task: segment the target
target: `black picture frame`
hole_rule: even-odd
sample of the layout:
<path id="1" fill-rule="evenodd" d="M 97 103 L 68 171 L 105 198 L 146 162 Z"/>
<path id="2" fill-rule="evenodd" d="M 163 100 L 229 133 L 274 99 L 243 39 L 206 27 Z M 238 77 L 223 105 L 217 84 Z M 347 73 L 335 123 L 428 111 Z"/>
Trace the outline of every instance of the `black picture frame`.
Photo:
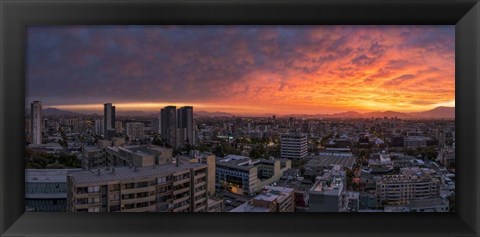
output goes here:
<path id="1" fill-rule="evenodd" d="M 480 236 L 480 181 L 479 143 L 480 129 L 480 3 L 476 0 L 404 0 L 367 1 L 353 0 L 298 1 L 290 0 L 196 0 L 163 1 L 105 0 L 94 1 L 84 0 L 0 0 L 1 13 L 0 104 L 0 159 L 1 175 L 0 232 L 1 236 L 93 236 L 116 235 L 139 236 L 143 235 L 188 236 L 348 236 Z M 456 122 L 457 138 L 456 213 L 299 213 L 287 214 L 279 213 L 270 215 L 251 213 L 236 214 L 228 213 L 181 214 L 141 213 L 103 213 L 99 214 L 79 213 L 24 213 L 24 133 L 25 83 L 24 74 L 26 25 L 87 25 L 92 24 L 189 24 L 228 25 L 232 24 L 291 25 L 371 25 L 456 25 Z"/>

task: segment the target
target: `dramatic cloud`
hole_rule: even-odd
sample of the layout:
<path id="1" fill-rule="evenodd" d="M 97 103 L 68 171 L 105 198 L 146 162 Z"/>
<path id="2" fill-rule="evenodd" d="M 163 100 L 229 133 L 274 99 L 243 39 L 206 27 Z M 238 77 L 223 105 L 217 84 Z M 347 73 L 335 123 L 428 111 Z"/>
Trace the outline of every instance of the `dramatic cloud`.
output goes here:
<path id="1" fill-rule="evenodd" d="M 41 100 L 45 105 L 76 110 L 100 109 L 99 105 L 109 101 L 118 105 L 119 109 L 149 110 L 156 111 L 165 104 L 190 104 L 205 110 L 252 114 L 257 113 L 323 113 L 353 110 L 362 111 L 384 110 L 417 111 L 452 103 L 455 99 L 454 26 L 84 26 L 50 27 L 33 26 L 27 28 L 27 100 Z"/>

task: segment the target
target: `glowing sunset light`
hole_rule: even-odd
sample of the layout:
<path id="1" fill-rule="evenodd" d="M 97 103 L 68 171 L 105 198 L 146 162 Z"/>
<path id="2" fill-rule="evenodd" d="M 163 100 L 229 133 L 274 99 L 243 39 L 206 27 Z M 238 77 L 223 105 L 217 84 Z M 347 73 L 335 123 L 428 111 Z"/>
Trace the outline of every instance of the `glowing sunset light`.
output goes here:
<path id="1" fill-rule="evenodd" d="M 105 102 L 113 102 L 119 111 L 135 111 L 158 112 L 160 108 L 169 105 L 183 106 L 190 105 L 196 109 L 211 112 L 219 111 L 240 114 L 325 114 L 349 111 L 365 112 L 382 111 L 414 112 L 429 110 L 439 106 L 455 107 L 455 51 L 454 26 L 174 26 L 69 26 L 65 27 L 29 27 L 27 47 L 27 101 L 40 100 L 48 107 L 74 111 L 101 111 Z"/>

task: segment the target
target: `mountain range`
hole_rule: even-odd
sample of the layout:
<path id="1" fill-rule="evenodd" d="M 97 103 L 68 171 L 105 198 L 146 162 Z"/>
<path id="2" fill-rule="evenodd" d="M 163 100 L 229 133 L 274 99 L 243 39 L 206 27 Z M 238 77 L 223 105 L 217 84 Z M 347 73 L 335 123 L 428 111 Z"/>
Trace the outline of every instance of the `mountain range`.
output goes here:
<path id="1" fill-rule="evenodd" d="M 292 114 L 277 116 L 278 117 L 293 117 L 316 118 L 372 118 L 370 117 L 381 118 L 386 117 L 390 118 L 395 117 L 405 119 L 410 119 L 421 118 L 425 119 L 429 118 L 436 119 L 451 119 L 455 118 L 455 107 L 447 107 L 441 106 L 433 109 L 421 112 L 410 112 L 410 113 L 391 111 L 381 111 L 361 113 L 360 112 L 352 111 L 330 114 Z M 57 109 L 55 108 L 47 108 L 42 110 L 43 114 L 47 116 L 70 116 L 85 115 L 84 113 L 80 113 Z M 239 116 L 234 114 L 220 111 L 213 112 L 201 111 L 195 111 L 194 114 L 199 117 L 226 117 Z M 141 111 L 123 111 L 116 114 L 120 116 L 158 116 L 158 113 L 154 114 Z M 271 116 L 274 114 L 267 114 L 263 115 L 258 115 L 258 117 L 263 116 Z M 26 110 L 26 114 L 29 114 L 30 110 Z"/>
<path id="2" fill-rule="evenodd" d="M 297 117 L 320 118 L 372 118 L 370 117 L 379 118 L 387 117 L 390 118 L 395 117 L 405 119 L 411 119 L 420 118 L 425 119 L 429 118 L 436 119 L 451 119 L 455 118 L 455 107 L 447 107 L 441 106 L 433 109 L 421 112 L 408 112 L 410 113 L 391 111 L 380 111 L 361 113 L 353 111 L 344 112 L 340 113 L 328 114 L 302 115 L 297 114 L 287 115 L 289 117 Z"/>

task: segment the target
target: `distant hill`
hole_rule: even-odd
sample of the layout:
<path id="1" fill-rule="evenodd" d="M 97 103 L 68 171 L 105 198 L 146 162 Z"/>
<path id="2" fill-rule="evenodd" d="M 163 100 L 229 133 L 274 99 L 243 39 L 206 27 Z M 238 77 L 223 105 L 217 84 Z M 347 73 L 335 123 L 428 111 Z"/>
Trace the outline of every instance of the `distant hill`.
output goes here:
<path id="1" fill-rule="evenodd" d="M 407 118 L 428 118 L 439 119 L 443 118 L 446 119 L 450 119 L 455 118 L 455 107 L 438 107 L 431 110 L 420 112 L 405 113 L 401 112 L 391 111 L 377 111 L 373 112 L 361 113 L 355 111 L 351 111 L 339 113 L 329 114 L 317 114 L 313 115 L 295 114 L 286 115 L 281 117 L 292 117 L 315 118 L 372 118 L 370 117 L 379 118 L 387 117 L 390 118 L 395 117 L 404 119 Z"/>
<path id="2" fill-rule="evenodd" d="M 408 118 L 411 116 L 407 113 L 404 113 L 392 111 L 385 111 L 383 112 L 373 112 L 365 113 L 364 116 L 367 117 L 376 117 L 374 118 L 381 117 L 386 117 L 390 118 L 393 117 L 404 118 Z"/>
<path id="3" fill-rule="evenodd" d="M 364 115 L 358 112 L 352 111 L 346 111 L 348 112 L 337 113 L 329 115 L 325 115 L 321 117 L 339 118 L 363 118 L 364 116 Z"/>
<path id="4" fill-rule="evenodd" d="M 455 118 L 455 107 L 447 107 L 441 106 L 427 111 L 414 113 L 410 113 L 410 116 L 416 118 Z"/>
<path id="5" fill-rule="evenodd" d="M 151 114 L 149 113 L 148 113 L 141 111 L 116 111 L 116 116 L 137 116 L 141 117 L 148 116 Z"/>
<path id="6" fill-rule="evenodd" d="M 194 115 L 200 117 L 230 117 L 235 116 L 234 114 L 223 112 L 218 111 L 214 112 L 200 111 L 194 111 Z"/>
<path id="7" fill-rule="evenodd" d="M 42 109 L 42 114 L 46 116 L 73 116 L 80 115 L 82 114 L 74 112 L 63 110 L 62 110 L 54 108 L 45 108 L 47 109 Z"/>

